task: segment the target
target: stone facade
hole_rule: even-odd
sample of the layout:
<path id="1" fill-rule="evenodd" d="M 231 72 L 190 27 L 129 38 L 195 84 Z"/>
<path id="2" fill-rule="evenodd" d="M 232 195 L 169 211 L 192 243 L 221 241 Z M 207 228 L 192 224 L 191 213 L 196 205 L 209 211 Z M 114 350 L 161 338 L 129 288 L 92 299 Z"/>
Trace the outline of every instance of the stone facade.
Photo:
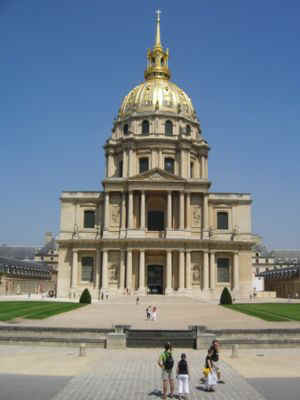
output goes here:
<path id="1" fill-rule="evenodd" d="M 164 51 L 160 41 L 160 22 L 158 17 L 155 45 L 147 54 L 148 61 L 144 82 L 133 89 L 124 99 L 113 125 L 112 134 L 104 146 L 106 157 L 106 174 L 103 183 L 104 192 L 63 192 L 61 196 L 61 219 L 59 239 L 58 296 L 78 296 L 86 286 L 94 298 L 100 298 L 102 293 L 112 295 L 157 293 L 164 294 L 195 295 L 205 298 L 218 299 L 224 286 L 229 287 L 235 298 L 249 296 L 252 284 L 252 248 L 257 238 L 251 233 L 251 195 L 243 193 L 213 193 L 209 191 L 211 184 L 208 178 L 208 153 L 210 149 L 202 134 L 201 128 L 191 101 L 181 89 L 169 80 L 168 51 Z"/>

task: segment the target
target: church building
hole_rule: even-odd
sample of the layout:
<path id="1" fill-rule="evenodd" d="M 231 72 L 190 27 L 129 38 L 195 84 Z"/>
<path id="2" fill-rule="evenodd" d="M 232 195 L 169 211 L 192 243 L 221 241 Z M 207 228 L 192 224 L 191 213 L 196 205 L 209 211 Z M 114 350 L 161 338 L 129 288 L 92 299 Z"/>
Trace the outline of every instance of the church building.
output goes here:
<path id="1" fill-rule="evenodd" d="M 117 117 L 113 123 L 112 133 L 105 143 L 106 169 L 102 191 L 64 191 L 61 195 L 61 214 L 59 238 L 58 297 L 78 297 L 86 287 L 95 300 L 103 295 L 139 295 L 150 294 L 195 296 L 205 299 L 218 299 L 225 285 L 229 288 L 234 298 L 248 297 L 252 289 L 252 249 L 257 237 L 251 233 L 251 196 L 247 193 L 218 193 L 210 192 L 211 183 L 208 177 L 208 156 L 210 148 L 202 133 L 201 127 L 191 100 L 185 92 L 170 80 L 171 75 L 168 63 L 169 51 L 164 49 L 160 35 L 160 13 L 157 12 L 155 46 L 147 52 L 147 63 L 144 82 L 133 88 L 123 100 Z"/>

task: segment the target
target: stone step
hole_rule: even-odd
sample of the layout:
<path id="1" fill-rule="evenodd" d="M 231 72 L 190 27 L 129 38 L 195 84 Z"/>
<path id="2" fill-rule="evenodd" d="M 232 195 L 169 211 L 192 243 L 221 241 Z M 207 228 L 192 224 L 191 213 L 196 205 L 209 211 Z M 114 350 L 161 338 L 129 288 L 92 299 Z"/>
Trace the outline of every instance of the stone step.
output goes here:
<path id="1" fill-rule="evenodd" d="M 79 339 L 78 338 L 56 337 L 41 337 L 19 336 L 0 336 L 0 343 L 16 344 L 35 344 L 54 345 L 73 346 L 77 346 L 83 343 L 89 347 L 93 347 L 104 348 L 106 343 L 106 338 L 96 339 L 92 339 L 83 337 Z"/>

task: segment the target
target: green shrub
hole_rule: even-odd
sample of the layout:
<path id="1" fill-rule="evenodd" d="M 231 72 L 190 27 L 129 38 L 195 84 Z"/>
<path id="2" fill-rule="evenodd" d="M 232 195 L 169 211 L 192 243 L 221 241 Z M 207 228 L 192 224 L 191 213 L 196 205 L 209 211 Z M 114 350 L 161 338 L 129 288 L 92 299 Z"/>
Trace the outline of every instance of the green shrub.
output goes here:
<path id="1" fill-rule="evenodd" d="M 224 288 L 221 295 L 220 300 L 220 304 L 223 305 L 232 304 L 232 299 L 229 289 L 226 287 L 224 287 Z"/>
<path id="2" fill-rule="evenodd" d="M 86 304 L 91 304 L 91 296 L 89 290 L 86 288 L 85 288 L 82 293 L 79 300 L 79 303 Z"/>

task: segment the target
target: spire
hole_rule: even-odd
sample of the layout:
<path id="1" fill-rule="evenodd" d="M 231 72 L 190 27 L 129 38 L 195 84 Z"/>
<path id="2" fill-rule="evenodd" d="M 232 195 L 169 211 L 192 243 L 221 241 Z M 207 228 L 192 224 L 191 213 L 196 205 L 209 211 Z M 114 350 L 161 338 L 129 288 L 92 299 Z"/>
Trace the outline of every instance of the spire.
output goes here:
<path id="1" fill-rule="evenodd" d="M 155 44 L 155 48 L 162 48 L 160 34 L 160 17 L 161 11 L 158 9 L 156 12 L 157 16 L 156 23 L 156 33 Z"/>
<path id="2" fill-rule="evenodd" d="M 171 74 L 168 68 L 168 61 L 169 53 L 168 48 L 165 52 L 161 43 L 160 30 L 160 17 L 161 11 L 157 9 L 156 13 L 157 17 L 156 18 L 156 29 L 155 44 L 152 50 L 149 49 L 147 53 L 147 68 L 144 75 L 146 80 L 151 79 L 169 79 Z"/>

